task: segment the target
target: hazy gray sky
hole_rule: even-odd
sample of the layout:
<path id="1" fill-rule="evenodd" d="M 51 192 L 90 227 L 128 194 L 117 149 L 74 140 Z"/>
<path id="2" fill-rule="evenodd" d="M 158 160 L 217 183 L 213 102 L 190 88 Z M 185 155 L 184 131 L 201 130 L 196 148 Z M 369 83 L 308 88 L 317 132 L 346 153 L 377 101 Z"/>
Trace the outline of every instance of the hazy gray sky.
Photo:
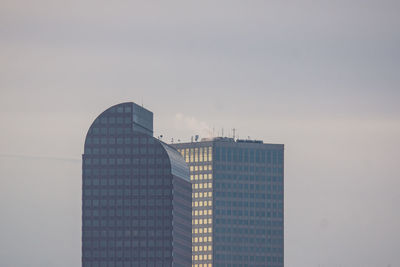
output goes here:
<path id="1" fill-rule="evenodd" d="M 395 0 L 299 1 L 59 1 L 50 0 L 23 1 L 0 0 L 0 266 L 67 267 L 80 266 L 81 204 L 81 157 L 86 131 L 97 115 L 110 106 L 120 102 L 133 101 L 155 112 L 155 134 L 164 134 L 166 141 L 173 139 L 189 140 L 191 135 L 207 136 L 214 129 L 215 135 L 224 127 L 226 136 L 234 126 L 240 136 L 262 139 L 266 142 L 285 143 L 285 266 L 290 267 L 390 267 L 400 266 L 400 192 L 399 152 L 400 148 L 400 2 Z"/>

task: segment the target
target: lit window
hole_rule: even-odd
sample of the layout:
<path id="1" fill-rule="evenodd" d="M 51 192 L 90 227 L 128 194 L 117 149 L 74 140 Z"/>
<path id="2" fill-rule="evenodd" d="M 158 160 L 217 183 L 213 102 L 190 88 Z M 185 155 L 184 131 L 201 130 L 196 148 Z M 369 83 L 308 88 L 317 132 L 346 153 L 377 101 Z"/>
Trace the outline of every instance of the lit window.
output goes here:
<path id="1" fill-rule="evenodd" d="M 193 162 L 194 160 L 194 151 L 192 147 L 190 150 L 190 162 Z"/>

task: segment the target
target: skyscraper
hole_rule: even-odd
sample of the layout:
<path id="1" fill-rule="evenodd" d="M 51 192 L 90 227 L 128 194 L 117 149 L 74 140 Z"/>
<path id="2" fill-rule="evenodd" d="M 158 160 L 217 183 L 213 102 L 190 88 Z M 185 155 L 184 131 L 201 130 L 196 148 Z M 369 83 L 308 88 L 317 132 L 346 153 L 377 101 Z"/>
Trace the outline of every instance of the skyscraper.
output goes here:
<path id="1" fill-rule="evenodd" d="M 85 140 L 83 159 L 82 190 L 82 267 L 102 267 L 163 266 L 185 267 L 191 265 L 191 184 L 187 165 L 182 157 L 175 149 L 153 137 L 153 113 L 133 103 L 122 103 L 108 109 L 99 115 L 90 127 Z"/>
<path id="2" fill-rule="evenodd" d="M 235 140 L 231 138 L 217 137 L 196 142 L 173 144 L 182 155 L 189 166 L 193 190 L 192 197 L 192 267 L 244 267 L 284 267 L 284 235 L 283 231 L 284 219 L 283 214 L 284 188 L 284 146 L 280 144 L 265 144 L 261 141 L 249 140 Z"/>

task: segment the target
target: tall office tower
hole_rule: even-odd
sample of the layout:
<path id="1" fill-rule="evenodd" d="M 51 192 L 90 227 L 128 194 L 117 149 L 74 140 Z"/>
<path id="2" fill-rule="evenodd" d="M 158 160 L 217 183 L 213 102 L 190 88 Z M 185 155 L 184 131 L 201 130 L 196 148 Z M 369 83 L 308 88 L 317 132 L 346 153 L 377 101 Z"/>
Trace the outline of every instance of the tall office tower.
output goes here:
<path id="1" fill-rule="evenodd" d="M 193 190 L 192 197 L 192 267 L 244 267 L 284 267 L 284 237 L 283 228 L 284 224 L 283 209 L 284 193 L 283 170 L 284 144 L 265 144 L 261 141 L 245 140 L 217 137 L 196 142 L 173 144 L 189 164 Z"/>
<path id="2" fill-rule="evenodd" d="M 133 103 L 122 103 L 108 109 L 99 115 L 90 127 L 85 140 L 83 159 L 82 244 L 82 267 L 101 267 L 164 266 L 185 267 L 191 265 L 191 184 L 187 165 L 182 157 L 175 149 L 153 137 L 153 113 Z"/>

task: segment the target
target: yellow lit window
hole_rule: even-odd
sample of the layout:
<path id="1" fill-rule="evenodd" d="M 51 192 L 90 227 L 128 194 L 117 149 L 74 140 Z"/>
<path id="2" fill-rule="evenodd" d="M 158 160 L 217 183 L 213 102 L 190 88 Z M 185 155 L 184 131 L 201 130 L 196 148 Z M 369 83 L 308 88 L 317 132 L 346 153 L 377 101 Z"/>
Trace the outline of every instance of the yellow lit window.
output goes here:
<path id="1" fill-rule="evenodd" d="M 199 195 L 199 197 L 203 197 L 203 192 L 200 192 Z"/>
<path id="2" fill-rule="evenodd" d="M 198 197 L 198 193 L 194 193 L 194 197 L 197 198 Z"/>
<path id="3" fill-rule="evenodd" d="M 212 250 L 212 246 L 210 246 L 212 245 L 208 246 L 208 250 L 211 251 Z"/>
<path id="4" fill-rule="evenodd" d="M 204 233 L 208 233 L 208 228 L 204 228 Z"/>
<path id="5" fill-rule="evenodd" d="M 202 171 L 203 170 L 203 166 L 199 166 L 199 170 Z"/>
<path id="6" fill-rule="evenodd" d="M 209 165 L 208 169 L 211 170 L 212 170 L 212 165 Z"/>
<path id="7" fill-rule="evenodd" d="M 198 175 L 195 175 L 195 180 L 198 180 Z"/>
<path id="8" fill-rule="evenodd" d="M 203 215 L 203 210 L 200 210 L 199 213 L 199 215 Z"/>
<path id="9" fill-rule="evenodd" d="M 208 160 L 211 161 L 212 161 L 212 147 L 209 147 Z"/>
<path id="10" fill-rule="evenodd" d="M 198 213 L 198 210 L 195 210 L 194 212 L 194 216 L 195 214 L 197 217 Z"/>
<path id="11" fill-rule="evenodd" d="M 198 189 L 199 184 L 198 186 L 198 184 L 194 184 L 194 188 L 197 189 Z"/>
<path id="12" fill-rule="evenodd" d="M 199 232 L 200 234 L 203 233 L 203 228 L 199 228 Z M 205 231 L 205 233 L 206 233 L 206 232 Z"/>
<path id="13" fill-rule="evenodd" d="M 201 236 L 199 239 L 199 242 L 203 242 L 203 238 Z"/>
<path id="14" fill-rule="evenodd" d="M 199 260 L 203 260 L 203 255 L 199 255 Z M 203 265 L 201 264 L 200 264 L 200 267 Z"/>
<path id="15" fill-rule="evenodd" d="M 193 162 L 194 160 L 194 151 L 192 147 L 190 150 L 190 162 Z"/>
<path id="16" fill-rule="evenodd" d="M 212 192 L 208 192 L 208 196 L 211 197 L 212 197 Z"/>
<path id="17" fill-rule="evenodd" d="M 212 209 L 208 210 L 208 214 L 211 215 L 212 215 L 212 210 L 210 210 Z"/>
<path id="18" fill-rule="evenodd" d="M 196 162 L 198 162 L 198 148 L 195 148 L 194 152 L 195 154 L 194 153 L 195 161 Z"/>
<path id="19" fill-rule="evenodd" d="M 198 203 L 200 208 L 201 207 L 203 206 L 203 201 L 199 201 Z M 196 205 L 196 207 L 197 207 L 197 206 Z"/>
<path id="20" fill-rule="evenodd" d="M 204 206 L 208 206 L 208 202 L 206 201 L 204 201 Z"/>
<path id="21" fill-rule="evenodd" d="M 210 217 L 208 220 L 208 224 L 211 224 L 212 223 L 212 219 Z"/>
<path id="22" fill-rule="evenodd" d="M 206 190 L 208 188 L 208 184 L 206 183 L 204 183 L 203 186 Z"/>
<path id="23" fill-rule="evenodd" d="M 199 161 L 202 162 L 203 160 L 203 148 L 199 148 Z"/>
<path id="24" fill-rule="evenodd" d="M 209 234 L 210 233 L 212 233 L 212 228 L 210 226 L 208 229 Z"/>
<path id="25" fill-rule="evenodd" d="M 198 184 L 200 189 L 204 188 L 203 187 L 203 184 L 201 183 L 202 184 Z M 197 186 L 197 184 L 195 185 Z M 195 188 L 197 189 L 197 187 Z"/>
<path id="26" fill-rule="evenodd" d="M 198 171 L 198 167 L 197 164 L 194 168 L 195 171 Z"/>
<path id="27" fill-rule="evenodd" d="M 212 254 L 209 254 L 208 256 L 208 260 L 211 260 L 212 258 Z M 212 267 L 212 264 L 208 264 L 208 267 Z"/>
<path id="28" fill-rule="evenodd" d="M 197 235 L 198 231 L 198 228 L 195 228 L 194 230 L 194 234 L 195 232 Z"/>
<path id="29" fill-rule="evenodd" d="M 208 206 L 212 206 L 212 201 L 208 201 Z"/>
<path id="30" fill-rule="evenodd" d="M 208 170 L 208 166 L 206 164 L 204 167 L 205 172 L 206 171 Z"/>
<path id="31" fill-rule="evenodd" d="M 201 173 L 199 176 L 199 180 L 203 180 L 203 175 Z"/>

